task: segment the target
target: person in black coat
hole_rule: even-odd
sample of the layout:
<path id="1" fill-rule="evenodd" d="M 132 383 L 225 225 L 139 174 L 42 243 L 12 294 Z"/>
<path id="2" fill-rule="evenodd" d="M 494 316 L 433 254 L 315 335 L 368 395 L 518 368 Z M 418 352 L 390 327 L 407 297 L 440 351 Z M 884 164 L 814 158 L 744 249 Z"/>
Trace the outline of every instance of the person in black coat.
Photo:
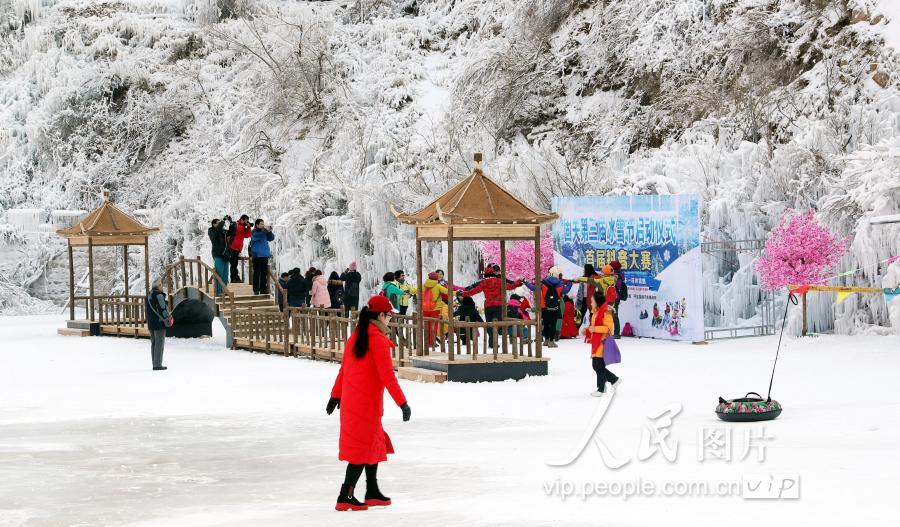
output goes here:
<path id="1" fill-rule="evenodd" d="M 172 327 L 174 321 L 169 312 L 161 279 L 156 279 L 145 302 L 146 317 L 150 334 L 151 350 L 151 355 L 153 370 L 165 370 L 168 368 L 163 366 L 162 362 L 166 332 L 167 328 Z"/>
<path id="2" fill-rule="evenodd" d="M 208 230 L 208 234 L 211 244 L 211 254 L 213 258 L 216 272 L 227 286 L 229 279 L 229 260 L 225 253 L 227 248 L 226 222 L 217 218 L 211 221 L 211 226 Z M 223 293 L 223 288 L 217 280 L 216 285 L 216 294 L 219 295 Z"/>
<path id="3" fill-rule="evenodd" d="M 343 303 L 344 292 L 343 283 L 336 271 L 332 271 L 330 275 L 327 288 L 329 293 L 331 305 L 331 309 L 338 309 L 342 307 Z"/>
<path id="4" fill-rule="evenodd" d="M 361 276 L 357 269 L 357 265 L 354 260 L 341 275 L 339 279 L 343 282 L 344 294 L 344 306 L 345 314 L 349 314 L 351 310 L 357 310 L 359 303 Z"/>
<path id="5" fill-rule="evenodd" d="M 295 268 L 290 271 L 287 283 L 288 301 L 289 307 L 301 307 L 307 305 L 310 289 L 310 283 L 301 273 L 300 268 Z"/>
<path id="6" fill-rule="evenodd" d="M 464 322 L 484 322 L 478 310 L 473 298 L 469 297 L 463 297 L 453 316 L 459 321 Z M 462 328 L 458 330 L 459 340 L 463 345 L 467 345 L 466 330 Z"/>

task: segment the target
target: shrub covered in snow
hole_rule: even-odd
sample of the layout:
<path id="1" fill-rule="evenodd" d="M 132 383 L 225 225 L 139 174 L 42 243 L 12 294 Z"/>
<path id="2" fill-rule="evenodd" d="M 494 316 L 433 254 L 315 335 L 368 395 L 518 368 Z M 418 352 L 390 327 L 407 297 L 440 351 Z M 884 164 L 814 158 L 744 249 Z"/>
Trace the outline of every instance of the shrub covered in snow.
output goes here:
<path id="1" fill-rule="evenodd" d="M 204 247 L 208 219 L 243 212 L 275 222 L 278 267 L 310 266 L 341 270 L 356 259 L 371 286 L 386 269 L 413 269 L 412 230 L 398 225 L 387 209 L 415 210 L 469 173 L 473 151 L 486 152 L 486 171 L 536 208 L 549 208 L 553 195 L 695 193 L 703 198 L 704 237 L 716 241 L 766 237 L 787 209 L 813 209 L 827 228 L 852 240 L 839 266 L 860 269 L 855 283 L 872 284 L 880 278 L 877 262 L 900 251 L 900 226 L 869 226 L 868 217 L 900 211 L 900 102 L 896 30 L 900 17 L 890 0 L 624 0 L 618 1 L 354 0 L 347 2 L 297 2 L 277 0 L 61 0 L 54 2 L 0 2 L 0 122 L 0 213 L 9 209 L 92 209 L 104 187 L 124 209 L 149 209 L 162 232 L 150 241 L 155 269 L 187 247 Z M 741 258 L 736 270 L 714 262 L 709 267 L 707 310 L 751 317 L 758 299 L 751 258 Z M 887 310 L 872 297 L 834 305 L 825 297 L 809 311 L 818 331 L 888 324 Z M 478 256 L 471 244 L 460 244 L 460 279 L 473 278 Z M 445 267 L 443 246 L 425 247 L 426 268 Z M 28 262 L 37 272 L 47 262 Z"/>

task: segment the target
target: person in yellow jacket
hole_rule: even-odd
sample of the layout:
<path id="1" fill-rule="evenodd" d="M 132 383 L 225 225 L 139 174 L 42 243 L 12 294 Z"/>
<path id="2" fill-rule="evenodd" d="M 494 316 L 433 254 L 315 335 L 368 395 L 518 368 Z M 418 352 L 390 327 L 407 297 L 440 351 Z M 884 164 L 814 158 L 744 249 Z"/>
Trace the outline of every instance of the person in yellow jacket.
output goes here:
<path id="1" fill-rule="evenodd" d="M 405 282 L 406 278 L 404 270 L 397 270 L 395 273 L 395 280 L 398 286 L 405 294 L 400 297 L 398 309 L 401 315 L 406 315 L 412 298 L 417 295 L 417 288 L 414 286 Z"/>
<path id="2" fill-rule="evenodd" d="M 585 331 L 591 346 L 592 367 L 596 374 L 597 390 L 591 393 L 592 396 L 600 397 L 607 393 L 605 385 L 608 380 L 613 388 L 621 381 L 617 376 L 607 369 L 604 360 L 604 342 L 614 330 L 614 323 L 612 313 L 615 307 L 606 302 L 605 296 L 598 289 L 591 299 L 592 316 L 590 324 Z"/>
<path id="3" fill-rule="evenodd" d="M 592 296 L 594 291 L 598 290 L 602 292 L 604 296 L 604 300 L 611 305 L 616 301 L 617 297 L 615 286 L 618 279 L 611 265 L 606 265 L 601 268 L 602 276 L 584 276 L 576 278 L 572 281 L 587 284 L 588 296 Z"/>
<path id="4" fill-rule="evenodd" d="M 447 305 L 443 298 L 448 294 L 448 289 L 439 283 L 439 275 L 435 272 L 430 272 L 427 278 L 423 285 L 423 290 L 420 296 L 421 304 L 420 309 L 424 318 L 441 318 L 442 314 L 447 310 Z M 439 331 L 437 322 L 427 322 L 426 347 L 432 347 Z"/>

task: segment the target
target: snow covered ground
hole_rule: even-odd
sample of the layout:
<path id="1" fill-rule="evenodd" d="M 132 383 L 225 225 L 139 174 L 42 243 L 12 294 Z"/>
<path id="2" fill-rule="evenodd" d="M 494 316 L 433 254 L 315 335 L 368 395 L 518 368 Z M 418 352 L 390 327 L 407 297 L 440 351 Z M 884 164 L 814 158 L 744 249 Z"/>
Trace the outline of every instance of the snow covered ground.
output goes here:
<path id="1" fill-rule="evenodd" d="M 403 424 L 398 409 L 387 403 L 384 421 L 398 451 L 380 470 L 382 488 L 396 503 L 387 509 L 340 514 L 332 510 L 344 467 L 336 459 L 338 419 L 323 412 L 337 364 L 225 350 L 221 336 L 202 341 L 168 340 L 165 372 L 151 372 L 147 340 L 58 337 L 59 316 L 0 317 L 0 525 L 56 526 L 67 525 L 189 526 L 222 525 L 616 525 L 884 525 L 896 511 L 893 493 L 900 485 L 900 426 L 896 419 L 900 396 L 894 385 L 900 366 L 900 337 L 824 337 L 785 341 L 773 394 L 786 406 L 782 417 L 763 426 L 768 439 L 749 438 L 757 448 L 742 460 L 747 431 L 758 433 L 760 424 L 723 425 L 713 414 L 716 398 L 766 390 L 776 338 L 716 342 L 706 346 L 647 340 L 621 340 L 624 363 L 615 367 L 624 380 L 595 434 L 616 458 L 629 462 L 617 471 L 607 468 L 595 442 L 569 467 L 547 466 L 577 448 L 603 400 L 591 398 L 592 376 L 584 344 L 568 342 L 551 351 L 550 376 L 506 383 L 429 385 L 400 381 L 413 409 L 412 421 Z M 740 493 L 742 477 L 799 475 L 799 499 L 760 500 L 729 496 L 559 496 L 559 489 L 611 482 L 641 482 L 675 490 L 703 483 Z M 705 429 L 731 430 L 731 460 L 699 460 L 698 438 Z M 656 426 L 669 433 L 654 455 L 641 450 L 642 434 Z M 667 429 L 657 412 L 682 407 Z"/>

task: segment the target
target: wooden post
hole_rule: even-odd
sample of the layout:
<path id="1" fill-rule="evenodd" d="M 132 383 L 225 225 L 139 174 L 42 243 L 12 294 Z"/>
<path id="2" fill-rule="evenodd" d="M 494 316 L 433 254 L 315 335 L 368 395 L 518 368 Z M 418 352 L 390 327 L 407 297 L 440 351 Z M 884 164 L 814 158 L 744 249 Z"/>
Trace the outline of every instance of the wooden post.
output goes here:
<path id="1" fill-rule="evenodd" d="M 807 323 L 807 294 L 805 293 L 801 295 L 802 299 L 802 329 L 801 336 L 806 336 L 808 328 Z"/>
<path id="2" fill-rule="evenodd" d="M 535 246 L 535 259 L 534 300 L 533 305 L 535 309 L 535 323 L 534 330 L 535 348 L 536 358 L 542 358 L 542 333 L 541 300 L 541 247 L 541 233 L 540 226 L 536 226 L 534 242 Z"/>
<path id="3" fill-rule="evenodd" d="M 128 251 L 128 246 L 126 243 L 123 247 L 124 269 L 124 278 L 125 300 L 126 304 L 129 300 L 129 274 Z"/>
<path id="4" fill-rule="evenodd" d="M 149 250 L 149 245 L 148 238 L 149 237 L 145 236 L 144 246 L 145 264 L 145 273 L 144 277 L 145 283 L 145 295 L 149 297 L 150 287 L 150 273 Z"/>
<path id="5" fill-rule="evenodd" d="M 422 309 L 423 303 L 422 299 L 424 295 L 423 286 L 423 278 L 422 274 L 423 270 L 422 261 L 422 241 L 419 237 L 417 228 L 416 245 L 416 263 L 417 289 L 419 296 L 419 300 L 415 317 L 415 321 L 416 327 L 415 332 L 417 336 L 416 343 L 416 352 L 417 356 L 424 356 L 425 335 L 426 335 Z"/>
<path id="6" fill-rule="evenodd" d="M 289 308 L 286 303 L 283 304 L 282 321 L 283 353 L 286 357 L 290 355 L 290 323 L 289 316 L 290 318 Z"/>
<path id="7" fill-rule="evenodd" d="M 88 301 L 89 311 L 89 320 L 95 320 L 95 303 L 94 297 L 95 293 L 94 280 L 93 255 L 93 241 L 92 236 L 88 236 L 88 244 L 89 288 L 89 295 L 90 297 Z"/>
<path id="8" fill-rule="evenodd" d="M 448 300 L 447 304 L 448 312 L 448 324 L 447 341 L 449 346 L 448 357 L 449 362 L 454 360 L 454 341 L 453 337 L 454 331 L 453 317 L 454 297 L 454 243 L 453 226 L 448 226 L 448 268 L 447 272 L 448 282 Z M 442 329 L 439 324 L 438 332 Z"/>
<path id="9" fill-rule="evenodd" d="M 68 241 L 67 239 L 68 247 L 69 269 L 70 300 L 69 302 L 70 306 L 70 320 L 75 320 L 75 297 L 74 290 L 75 286 L 74 281 L 74 272 L 73 249 L 70 238 Z"/>
<path id="10" fill-rule="evenodd" d="M 500 273 L 501 295 L 501 314 L 500 321 L 506 321 L 507 301 L 506 276 L 506 240 L 499 240 L 500 256 Z M 507 328 L 501 326 L 502 336 L 495 334 L 495 338 L 502 338 L 502 353 L 508 353 L 508 333 Z M 494 360 L 497 361 L 496 350 L 495 346 L 495 351 Z"/>

